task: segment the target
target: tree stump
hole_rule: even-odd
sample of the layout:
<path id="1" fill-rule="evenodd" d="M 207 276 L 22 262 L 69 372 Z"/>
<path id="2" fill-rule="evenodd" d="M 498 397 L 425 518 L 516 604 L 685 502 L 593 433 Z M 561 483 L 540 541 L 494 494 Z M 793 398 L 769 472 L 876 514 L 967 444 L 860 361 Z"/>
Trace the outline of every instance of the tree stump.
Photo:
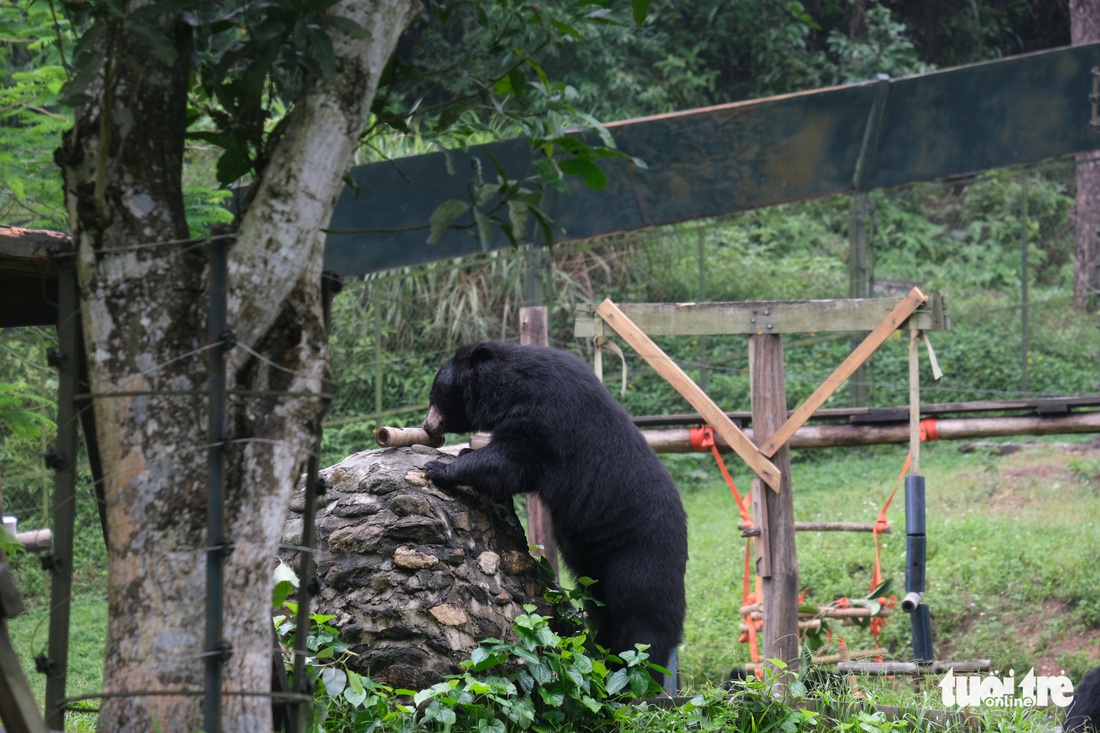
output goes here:
<path id="1" fill-rule="evenodd" d="M 449 458 L 430 447 L 416 446 L 359 452 L 320 472 L 329 488 L 318 498 L 316 576 L 321 582 L 321 592 L 314 598 L 315 613 L 336 615 L 332 623 L 352 647 L 348 667 L 395 688 L 422 689 L 455 672 L 481 639 L 510 637 L 514 620 L 528 602 L 548 613 L 543 596 L 546 581 L 529 553 L 526 537 L 511 502 L 497 503 L 464 489 L 444 491 L 426 482 L 421 470 L 428 461 Z M 293 500 L 283 540 L 288 546 L 301 543 L 304 478 Z"/>

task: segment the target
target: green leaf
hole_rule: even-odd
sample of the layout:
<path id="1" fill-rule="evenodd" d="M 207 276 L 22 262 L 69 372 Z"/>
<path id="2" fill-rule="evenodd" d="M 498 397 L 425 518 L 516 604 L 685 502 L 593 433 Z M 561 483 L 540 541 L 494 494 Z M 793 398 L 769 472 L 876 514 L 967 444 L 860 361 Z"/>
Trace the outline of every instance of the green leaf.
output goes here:
<path id="1" fill-rule="evenodd" d="M 606 689 L 609 696 L 616 694 L 626 686 L 629 680 L 628 670 L 625 668 L 620 668 L 610 675 L 607 679 Z"/>
<path id="2" fill-rule="evenodd" d="M 326 33 L 318 29 L 311 29 L 307 32 L 309 52 L 316 64 L 322 78 L 330 82 L 335 79 L 336 67 L 336 59 L 330 36 Z"/>
<path id="3" fill-rule="evenodd" d="M 551 225 L 552 221 L 537 207 L 533 207 L 528 210 L 535 218 L 543 237 L 543 243 L 547 245 L 551 245 L 555 242 Z"/>
<path id="4" fill-rule="evenodd" d="M 347 674 L 342 670 L 332 667 L 326 667 L 321 673 L 321 679 L 325 686 L 326 692 L 331 696 L 336 697 L 341 695 L 345 689 L 348 681 Z"/>
<path id="5" fill-rule="evenodd" d="M 216 174 L 219 184 L 228 185 L 249 174 L 252 169 L 251 163 L 245 155 L 239 146 L 234 145 L 228 149 L 219 157 L 216 168 Z"/>
<path id="6" fill-rule="evenodd" d="M 509 220 L 511 227 L 512 239 L 516 241 L 520 241 L 524 240 L 527 234 L 527 230 L 528 216 L 530 208 L 525 202 L 514 199 L 508 199 L 508 208 Z"/>
<path id="7" fill-rule="evenodd" d="M 528 665 L 529 672 L 540 685 L 547 685 L 552 681 L 553 675 L 549 667 L 542 660 Z"/>
<path id="8" fill-rule="evenodd" d="M 629 683 L 632 693 L 638 697 L 644 697 L 653 679 L 643 667 L 637 666 L 629 668 Z"/>
<path id="9" fill-rule="evenodd" d="M 888 578 L 880 584 L 868 594 L 868 599 L 876 599 L 891 592 L 893 578 Z"/>
<path id="10" fill-rule="evenodd" d="M 572 158 L 563 161 L 559 164 L 562 171 L 567 174 L 574 175 L 580 175 L 587 186 L 594 191 L 602 190 L 606 185 L 608 180 L 606 175 L 596 164 L 591 161 L 579 158 Z"/>
<path id="11" fill-rule="evenodd" d="M 648 14 L 649 6 L 649 0 L 631 0 L 631 6 L 633 19 L 636 26 L 641 26 L 644 22 Z"/>
<path id="12" fill-rule="evenodd" d="M 323 15 L 318 18 L 319 23 L 329 26 L 354 39 L 364 41 L 370 41 L 373 35 L 368 30 L 358 23 L 348 18 L 330 15 Z"/>
<path id="13" fill-rule="evenodd" d="M 492 241 L 492 221 L 489 217 L 476 208 L 473 212 L 478 231 L 478 236 L 480 244 L 483 250 L 488 250 Z"/>
<path id="14" fill-rule="evenodd" d="M 440 240 L 447 228 L 453 225 L 455 220 L 471 208 L 467 202 L 457 199 L 448 199 L 435 208 L 429 219 L 430 233 L 427 239 L 427 244 L 435 244 Z"/>
<path id="15" fill-rule="evenodd" d="M 15 176 L 5 175 L 4 178 L 4 182 L 8 187 L 14 197 L 18 201 L 25 201 L 25 188 L 22 179 Z"/>
<path id="16" fill-rule="evenodd" d="M 366 699 L 367 693 L 363 686 L 361 676 L 357 673 L 351 670 L 346 670 L 348 684 L 343 694 L 344 698 L 354 707 L 359 707 Z"/>

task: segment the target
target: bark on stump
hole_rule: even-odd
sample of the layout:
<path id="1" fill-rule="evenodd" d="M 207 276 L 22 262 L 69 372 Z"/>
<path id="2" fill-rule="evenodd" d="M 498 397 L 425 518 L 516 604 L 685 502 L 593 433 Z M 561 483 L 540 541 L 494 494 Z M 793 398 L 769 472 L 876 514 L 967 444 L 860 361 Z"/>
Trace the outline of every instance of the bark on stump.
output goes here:
<path id="1" fill-rule="evenodd" d="M 464 489 L 444 491 L 424 481 L 421 470 L 428 461 L 448 457 L 424 445 L 359 452 L 320 472 L 329 488 L 318 500 L 316 576 L 323 587 L 314 600 L 315 612 L 336 615 L 333 622 L 354 653 L 347 666 L 395 688 L 422 689 L 455 672 L 482 638 L 507 638 L 525 603 L 535 603 L 543 614 L 548 612 L 542 596 L 546 581 L 528 551 L 526 537 L 511 502 L 497 503 Z M 292 545 L 301 541 L 304 479 L 292 502 L 283 542 Z"/>

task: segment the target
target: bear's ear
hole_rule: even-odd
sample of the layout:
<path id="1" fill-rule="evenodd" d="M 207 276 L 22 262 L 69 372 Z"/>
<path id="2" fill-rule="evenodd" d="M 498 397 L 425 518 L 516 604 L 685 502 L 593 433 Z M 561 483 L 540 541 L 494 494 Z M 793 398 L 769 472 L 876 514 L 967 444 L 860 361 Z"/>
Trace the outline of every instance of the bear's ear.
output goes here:
<path id="1" fill-rule="evenodd" d="M 480 344 L 474 348 L 469 357 L 471 363 L 476 364 L 491 360 L 494 356 L 490 347 L 488 344 Z"/>

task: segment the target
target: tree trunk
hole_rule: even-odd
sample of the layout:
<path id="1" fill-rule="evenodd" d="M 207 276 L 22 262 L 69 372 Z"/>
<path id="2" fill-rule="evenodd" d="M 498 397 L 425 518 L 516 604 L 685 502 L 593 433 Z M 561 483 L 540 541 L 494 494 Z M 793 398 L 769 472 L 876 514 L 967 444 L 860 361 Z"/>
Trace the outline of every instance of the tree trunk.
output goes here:
<path id="1" fill-rule="evenodd" d="M 1100 159 L 1100 150 L 1077 156 L 1076 177 L 1077 192 L 1075 225 L 1076 231 L 1074 302 L 1077 308 L 1090 310 L 1095 307 L 1097 294 L 1100 289 L 1100 270 L 1097 259 L 1098 241 L 1100 237 Z M 1070 0 L 1071 38 L 1074 45 L 1100 41 L 1100 6 L 1093 0 Z"/>
<path id="2" fill-rule="evenodd" d="M 136 44 L 120 23 L 102 36 L 103 68 L 58 155 L 64 174 L 71 229 L 78 251 L 78 273 L 94 409 L 104 469 L 109 539 L 109 620 L 100 728 L 112 731 L 196 731 L 202 727 L 207 490 L 207 377 L 208 259 L 205 247 L 179 244 L 188 237 L 180 183 L 190 60 L 190 29 L 177 14 L 163 16 L 162 26 L 176 51 L 173 63 L 164 61 Z M 293 485 L 318 430 L 325 406 L 327 356 L 320 295 L 323 242 L 319 231 L 327 222 L 386 61 L 417 6 L 416 0 L 343 0 L 331 12 L 357 21 L 372 34 L 367 42 L 336 36 L 337 78 L 331 84 L 316 80 L 298 104 L 230 250 L 229 325 L 239 344 L 228 354 L 229 434 L 226 461 L 225 537 L 232 543 L 225 565 L 224 636 L 231 652 L 223 673 L 222 727 L 228 731 L 270 731 L 271 637 L 271 572 Z"/>

